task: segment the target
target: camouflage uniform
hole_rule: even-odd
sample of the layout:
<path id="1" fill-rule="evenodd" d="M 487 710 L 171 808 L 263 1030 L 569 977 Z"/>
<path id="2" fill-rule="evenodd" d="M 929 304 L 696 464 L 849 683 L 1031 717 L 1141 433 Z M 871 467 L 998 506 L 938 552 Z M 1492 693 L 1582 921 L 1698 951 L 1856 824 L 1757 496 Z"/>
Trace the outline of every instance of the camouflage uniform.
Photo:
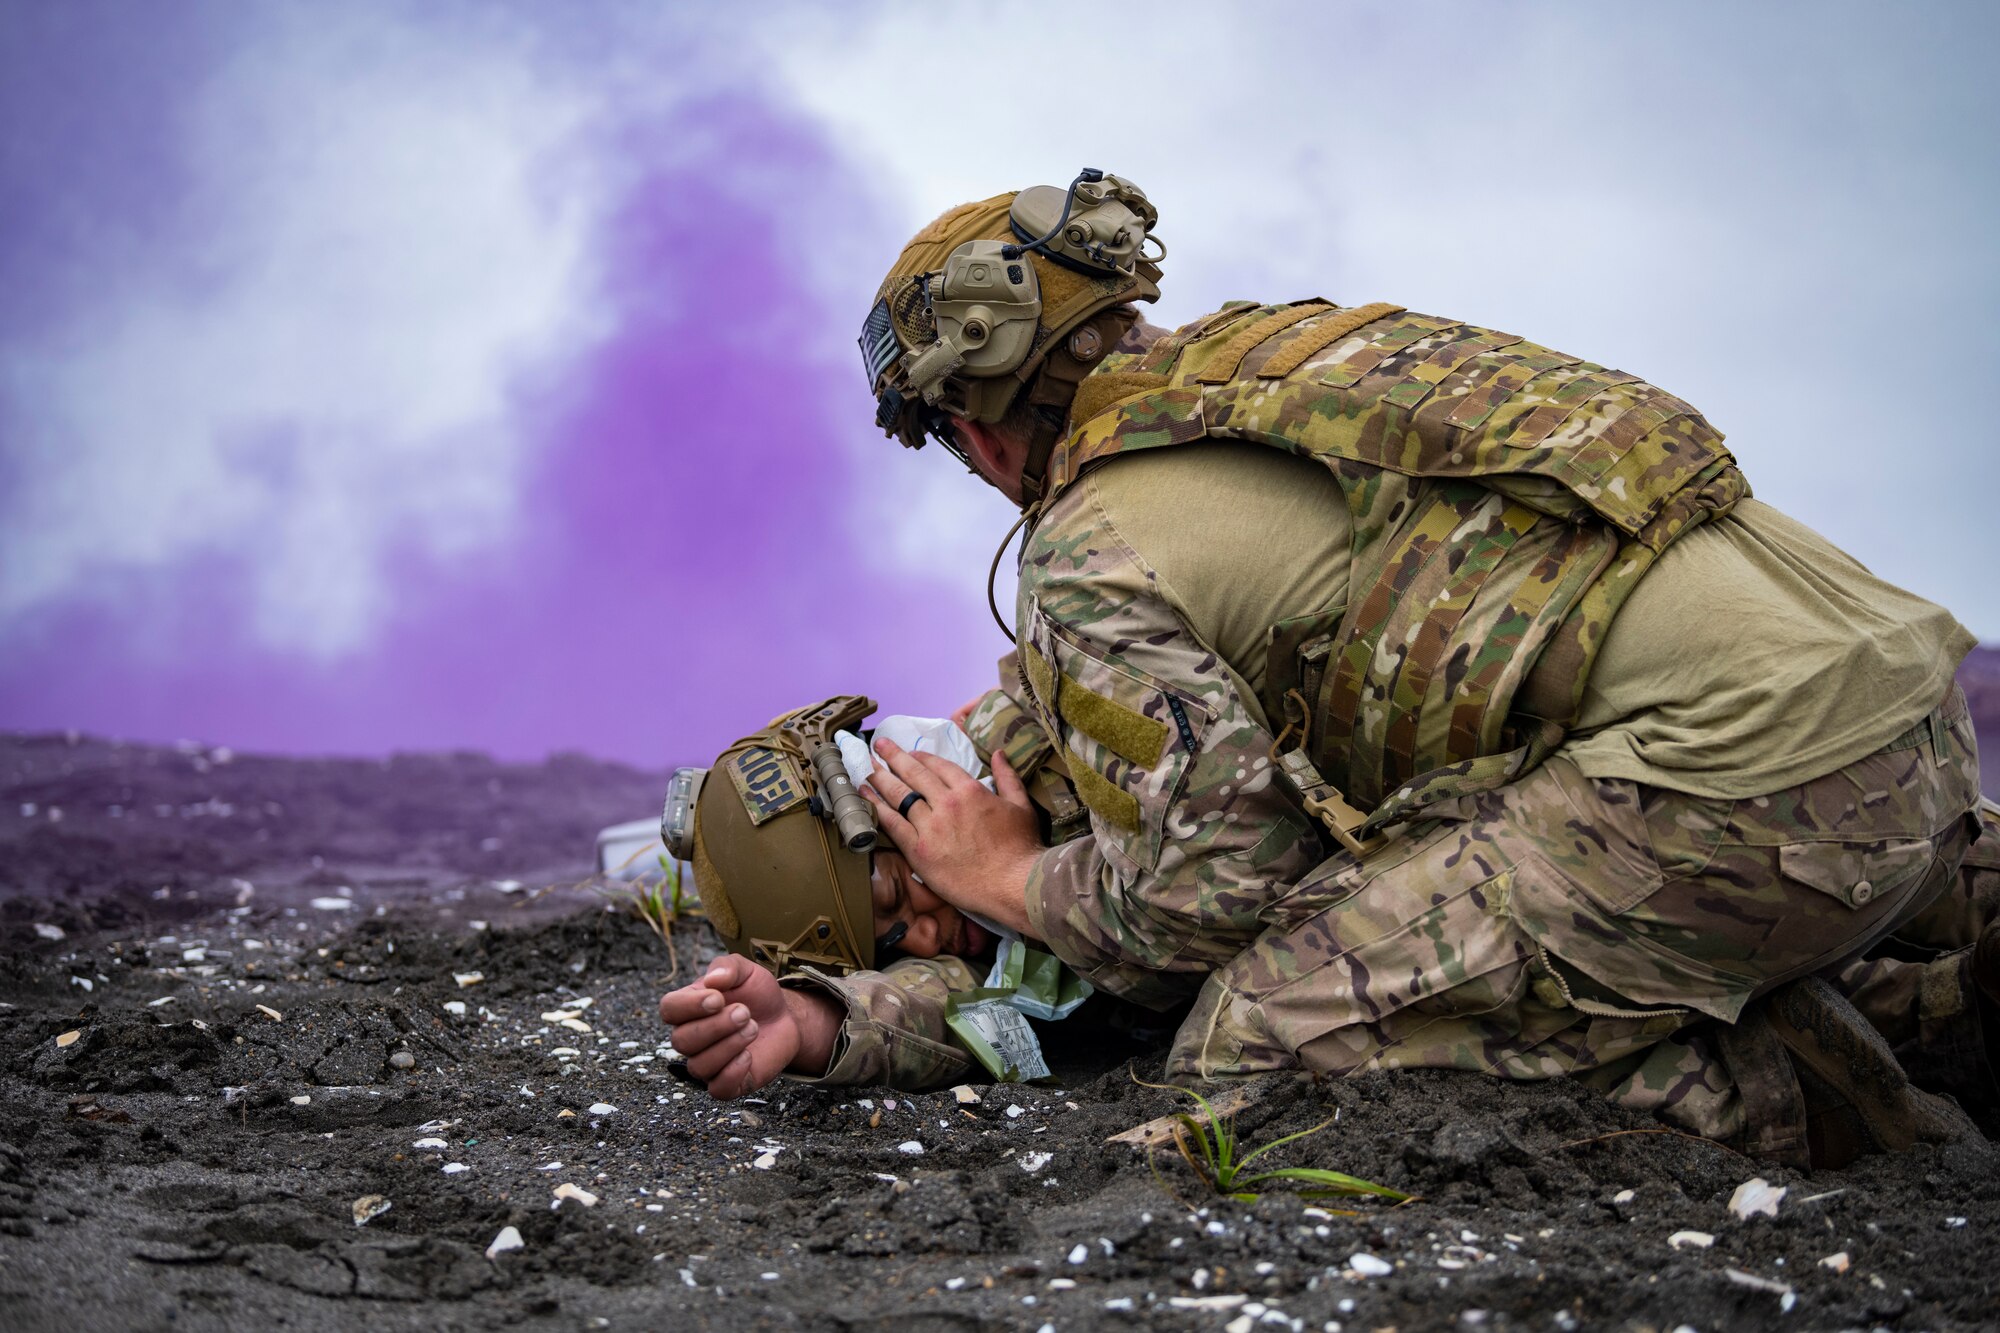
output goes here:
<path id="1" fill-rule="evenodd" d="M 831 1064 L 824 1075 L 794 1081 L 835 1085 L 881 1085 L 916 1091 L 955 1082 L 978 1071 L 973 1057 L 951 1037 L 946 1020 L 946 1001 L 953 992 L 974 990 L 982 979 L 957 957 L 942 956 L 932 959 L 900 958 L 879 971 L 865 971 L 838 976 L 809 967 L 783 977 L 786 987 L 820 992 L 835 1000 L 847 1013 Z"/>
<path id="2" fill-rule="evenodd" d="M 1364 864 L 1343 850 L 1291 886 L 1276 882 L 1249 915 L 1253 945 L 1215 949 L 1227 959 L 1207 977 L 1135 942 L 1092 945 L 1113 968 L 1084 971 L 1131 1000 L 1170 998 L 1196 979 L 1205 984 L 1168 1061 L 1177 1078 L 1223 1077 L 1300 1064 L 1334 1074 L 1401 1066 L 1466 1068 L 1514 1079 L 1577 1075 L 1618 1101 L 1719 1138 L 1743 1129 L 1743 1113 L 1705 1018 L 1734 1018 L 1749 997 L 1791 974 L 1854 952 L 1868 936 L 1901 922 L 1898 939 L 1939 951 L 1932 961 L 1881 958 L 1842 965 L 1834 979 L 1903 1053 L 1946 1065 L 1953 1049 L 1977 1064 L 1964 964 L 1976 933 L 2000 912 L 2000 838 L 1989 837 L 1955 874 L 1950 868 L 1969 835 L 1968 820 L 1949 817 L 1936 837 L 1898 836 L 1935 823 L 1939 798 L 1973 783 L 1971 728 L 1957 702 L 1858 764 L 1769 798 L 1716 802 L 1613 779 L 1584 779 L 1559 754 L 1521 784 L 1457 800 Z M 793 981 L 825 990 L 849 1010 L 839 1054 L 822 1082 L 931 1088 L 977 1072 L 944 1029 L 945 997 L 978 981 L 959 959 L 899 960 L 881 972 Z M 1041 884 L 1062 861 L 1089 862 L 1088 840 L 1045 856 Z M 1726 891 L 1740 931 L 1718 932 L 1708 898 Z M 1192 929 L 1207 929 L 1198 894 L 1174 899 Z M 1629 996 L 1594 980 L 1586 965 L 1632 977 Z M 1083 955 L 1045 923 L 1042 937 L 1077 965 Z M 1593 928 L 1552 931 L 1549 923 L 1580 919 Z M 1009 711 L 998 691 L 987 707 Z"/>
<path id="3" fill-rule="evenodd" d="M 1425 821 L 1364 863 L 1344 854 L 1321 866 L 1278 903 L 1271 932 L 1211 978 L 1173 1053 L 1175 1071 L 1208 1078 L 1297 1061 L 1330 1074 L 1401 1065 L 1466 1068 L 1517 1079 L 1580 1073 L 1612 1096 L 1721 1138 L 1744 1128 L 1730 1079 L 1703 1042 L 1662 1042 L 1705 1017 L 1733 1022 L 1754 997 L 1793 977 L 1833 966 L 1902 924 L 1956 881 L 1976 827 L 1963 810 L 1977 799 L 1971 730 L 1956 692 L 1951 704 L 1881 751 L 1822 778 L 1753 801 L 1714 801 L 1613 779 L 1585 779 L 1561 753 L 1518 782 L 1431 808 Z M 1953 945 L 1972 943 L 1968 913 L 1953 924 Z"/>
<path id="4" fill-rule="evenodd" d="M 1101 989 L 1158 1009 L 1198 996 L 1168 1062 L 1177 1077 L 1220 1078 L 1298 1064 L 1335 1074 L 1391 1066 L 1457 1067 L 1518 1079 L 1571 1074 L 1704 1133 L 1725 1137 L 1744 1128 L 1740 1098 L 1703 1028 L 1734 1021 L 1756 994 L 1853 957 L 1943 896 L 1957 913 L 1931 930 L 1935 946 L 1965 947 L 1993 905 L 1959 870 L 1978 827 L 1975 746 L 1959 695 L 1878 751 L 1815 780 L 1750 800 L 1722 801 L 1582 774 L 1559 750 L 1597 644 L 1621 600 L 1666 544 L 1747 492 L 1716 435 L 1689 407 L 1634 379 L 1500 335 L 1390 309 L 1301 306 L 1228 308 L 1085 380 L 1020 569 L 1021 706 L 1055 737 L 1093 834 L 1045 853 L 1027 887 L 1033 933 Z M 1267 698 L 1246 698 L 1238 676 L 1149 585 L 1145 567 L 1072 484 L 1095 461 L 1208 436 L 1258 440 L 1334 467 L 1356 518 L 1356 575 L 1346 611 L 1276 642 L 1321 645 L 1319 682 L 1274 659 Z M 838 1067 L 914 1087 L 958 1074 L 964 1059 L 902 1037 L 952 981 L 943 961 L 839 983 L 853 1016 Z M 1337 846 L 1273 761 L 1303 726 L 1317 763 L 1393 837 L 1364 856 Z M 1924 1008 L 1921 964 L 1850 966 L 1850 989 L 1887 1015 Z M 1006 743 L 1031 748 L 1019 725 Z"/>

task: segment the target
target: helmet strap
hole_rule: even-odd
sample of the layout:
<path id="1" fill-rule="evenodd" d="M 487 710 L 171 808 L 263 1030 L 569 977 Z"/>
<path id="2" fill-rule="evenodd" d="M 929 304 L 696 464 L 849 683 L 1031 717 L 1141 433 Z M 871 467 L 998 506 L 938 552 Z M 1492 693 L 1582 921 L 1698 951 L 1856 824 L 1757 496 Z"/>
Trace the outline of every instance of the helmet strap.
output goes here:
<path id="1" fill-rule="evenodd" d="M 1038 503 L 1044 494 L 1047 468 L 1057 443 L 1065 435 L 1070 411 L 1079 383 L 1090 374 L 1138 319 L 1138 312 L 1128 304 L 1104 309 L 1072 330 L 1043 361 L 1027 389 L 1025 400 L 1032 409 L 1033 426 L 1022 473 L 1022 502 L 1024 510 Z"/>

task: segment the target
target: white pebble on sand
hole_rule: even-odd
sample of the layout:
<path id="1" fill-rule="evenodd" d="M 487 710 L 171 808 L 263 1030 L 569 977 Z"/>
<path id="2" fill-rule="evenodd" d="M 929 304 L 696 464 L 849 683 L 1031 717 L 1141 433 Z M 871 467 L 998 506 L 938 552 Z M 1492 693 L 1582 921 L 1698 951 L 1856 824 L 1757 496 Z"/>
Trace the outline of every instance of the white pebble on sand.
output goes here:
<path id="1" fill-rule="evenodd" d="M 1709 1233 L 1693 1230 L 1681 1230 L 1669 1236 L 1667 1244 L 1676 1249 L 1686 1248 L 1690 1246 L 1703 1249 L 1710 1248 L 1714 1243 L 1715 1237 Z"/>
<path id="2" fill-rule="evenodd" d="M 525 1243 L 517 1227 L 510 1225 L 502 1228 L 485 1250 L 486 1258 L 493 1259 L 502 1253 L 523 1249 Z"/>
<path id="3" fill-rule="evenodd" d="M 1787 1192 L 1787 1188 L 1782 1186 L 1774 1187 L 1760 1176 L 1744 1182 L 1735 1189 L 1728 1203 L 1729 1211 L 1738 1218 L 1745 1220 L 1758 1214 L 1775 1218 L 1780 1204 Z"/>
<path id="4" fill-rule="evenodd" d="M 902 1154 L 914 1156 L 923 1154 L 925 1150 L 921 1142 L 914 1140 L 910 1140 L 897 1144 L 896 1151 Z"/>
<path id="5" fill-rule="evenodd" d="M 1349 1257 L 1348 1267 L 1362 1276 L 1373 1277 L 1385 1276 L 1393 1272 L 1393 1266 L 1385 1260 L 1366 1252 L 1356 1252 Z"/>

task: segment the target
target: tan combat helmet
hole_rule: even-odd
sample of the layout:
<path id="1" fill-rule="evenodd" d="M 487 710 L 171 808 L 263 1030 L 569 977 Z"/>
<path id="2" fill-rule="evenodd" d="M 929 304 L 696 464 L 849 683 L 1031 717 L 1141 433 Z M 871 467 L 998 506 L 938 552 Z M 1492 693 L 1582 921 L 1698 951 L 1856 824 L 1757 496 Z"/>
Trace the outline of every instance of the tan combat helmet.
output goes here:
<path id="1" fill-rule="evenodd" d="M 836 730 L 854 730 L 877 706 L 862 696 L 839 696 L 774 719 L 766 728 L 729 746 L 709 770 L 682 768 L 674 774 L 662 820 L 662 837 L 672 856 L 692 862 L 704 910 L 729 949 L 781 973 L 808 965 L 841 975 L 873 966 L 876 951 L 870 890 L 871 854 L 878 839 L 872 808 L 854 788 L 832 739 Z"/>
<path id="2" fill-rule="evenodd" d="M 880 428 L 913 449 L 932 437 L 965 461 L 946 418 L 953 415 L 984 423 L 998 422 L 1021 396 L 1039 412 L 1023 478 L 1025 497 L 1031 504 L 1041 493 L 1047 462 L 1078 384 L 1133 322 L 1129 302 L 1157 300 L 1164 245 L 1151 233 L 1158 214 L 1143 192 L 1128 180 L 1086 167 L 1066 190 L 1040 186 L 953 208 L 910 240 L 880 287 L 859 341 Z"/>

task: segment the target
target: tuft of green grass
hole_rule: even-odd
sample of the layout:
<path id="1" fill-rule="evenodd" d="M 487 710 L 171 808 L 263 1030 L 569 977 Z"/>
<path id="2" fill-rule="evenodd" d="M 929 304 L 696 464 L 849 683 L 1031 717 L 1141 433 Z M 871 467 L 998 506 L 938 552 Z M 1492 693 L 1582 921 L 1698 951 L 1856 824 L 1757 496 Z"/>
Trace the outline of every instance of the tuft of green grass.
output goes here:
<path id="1" fill-rule="evenodd" d="M 1176 1148 L 1211 1192 L 1242 1202 L 1252 1202 L 1260 1196 L 1252 1187 L 1274 1181 L 1293 1186 L 1302 1197 L 1319 1198 L 1367 1195 L 1402 1203 L 1410 1197 L 1403 1192 L 1338 1171 L 1306 1167 L 1282 1167 L 1250 1172 L 1251 1164 L 1274 1149 L 1321 1132 L 1333 1123 L 1331 1119 L 1244 1152 L 1234 1126 L 1234 1114 L 1218 1116 L 1209 1101 L 1194 1090 L 1138 1080 L 1134 1075 L 1134 1081 L 1147 1088 L 1183 1093 L 1198 1103 L 1206 1120 L 1185 1112 L 1175 1112 L 1173 1132 Z"/>
<path id="2" fill-rule="evenodd" d="M 666 945 L 669 956 L 669 976 L 678 970 L 678 963 L 673 928 L 676 923 L 699 914 L 699 909 L 687 894 L 681 864 L 660 853 L 658 859 L 662 876 L 657 880 L 642 880 L 597 886 L 598 892 L 615 906 L 636 915 Z"/>

